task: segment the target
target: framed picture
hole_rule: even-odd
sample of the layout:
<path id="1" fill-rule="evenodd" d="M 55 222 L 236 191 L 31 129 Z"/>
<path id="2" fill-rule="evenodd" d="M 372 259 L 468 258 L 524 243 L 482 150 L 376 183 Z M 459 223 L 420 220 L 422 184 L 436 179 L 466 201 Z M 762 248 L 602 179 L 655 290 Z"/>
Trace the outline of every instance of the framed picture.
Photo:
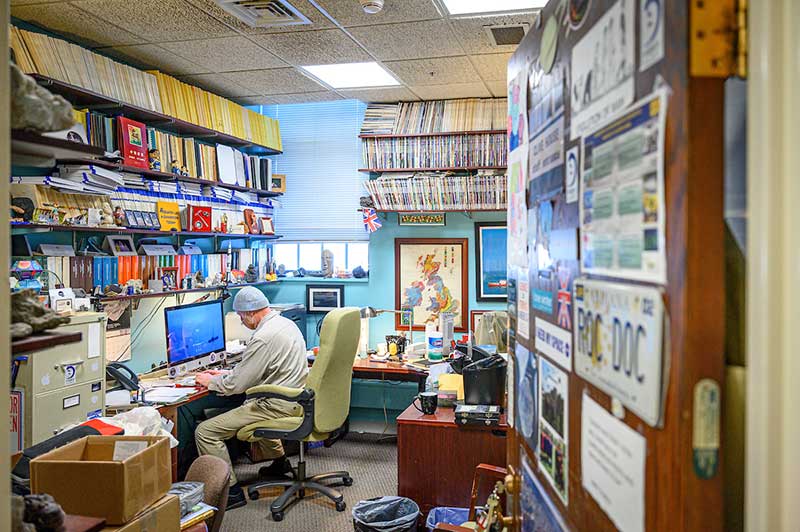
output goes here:
<path id="1" fill-rule="evenodd" d="M 413 330 L 423 330 L 427 322 L 438 323 L 439 315 L 444 312 L 452 313 L 454 317 L 455 331 L 466 332 L 468 325 L 468 239 L 398 238 L 395 242 L 395 289 L 396 301 L 395 308 L 409 308 L 413 310 Z M 395 324 L 397 329 L 403 329 L 402 316 L 398 313 Z"/>
<path id="2" fill-rule="evenodd" d="M 261 234 L 268 235 L 274 235 L 275 233 L 274 225 L 271 217 L 261 217 L 259 220 Z"/>
<path id="3" fill-rule="evenodd" d="M 471 310 L 470 313 L 470 330 L 474 332 L 477 328 L 483 315 L 488 312 L 493 312 L 490 310 Z"/>
<path id="4" fill-rule="evenodd" d="M 286 176 L 282 174 L 272 174 L 272 184 L 270 190 L 272 192 L 284 193 L 286 188 Z"/>
<path id="5" fill-rule="evenodd" d="M 104 247 L 115 256 L 132 256 L 137 254 L 133 239 L 131 235 L 107 235 L 105 238 Z"/>
<path id="6" fill-rule="evenodd" d="M 431 213 L 419 212 L 417 213 L 398 213 L 398 223 L 402 226 L 446 226 L 446 213 Z"/>
<path id="7" fill-rule="evenodd" d="M 178 287 L 178 267 L 161 267 L 159 276 L 163 284 L 163 289 L 174 289 Z"/>
<path id="8" fill-rule="evenodd" d="M 480 222 L 475 224 L 476 259 L 476 300 L 481 301 L 507 301 L 507 228 L 505 222 Z"/>
<path id="9" fill-rule="evenodd" d="M 332 285 L 327 284 L 323 285 L 306 285 L 306 307 L 308 312 L 327 312 L 344 306 L 344 284 Z"/>

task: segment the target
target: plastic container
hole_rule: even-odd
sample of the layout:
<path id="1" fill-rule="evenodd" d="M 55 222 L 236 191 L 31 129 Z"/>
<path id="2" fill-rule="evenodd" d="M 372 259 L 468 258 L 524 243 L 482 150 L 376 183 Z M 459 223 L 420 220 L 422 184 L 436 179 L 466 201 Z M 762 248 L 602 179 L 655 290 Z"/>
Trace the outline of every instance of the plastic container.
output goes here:
<path id="1" fill-rule="evenodd" d="M 438 331 L 434 323 L 428 323 L 425 330 L 426 344 L 426 355 L 429 360 L 435 361 L 443 359 L 443 336 L 442 332 Z"/>
<path id="2" fill-rule="evenodd" d="M 386 496 L 361 501 L 355 505 L 352 511 L 354 530 L 358 532 L 417 532 L 417 521 L 420 513 L 418 505 L 412 500 L 404 497 Z"/>
<path id="3" fill-rule="evenodd" d="M 426 518 L 426 527 L 429 532 L 433 532 L 436 527 L 436 525 L 441 523 L 455 525 L 460 525 L 468 521 L 469 517 L 469 508 L 447 507 L 436 507 L 431 509 Z"/>

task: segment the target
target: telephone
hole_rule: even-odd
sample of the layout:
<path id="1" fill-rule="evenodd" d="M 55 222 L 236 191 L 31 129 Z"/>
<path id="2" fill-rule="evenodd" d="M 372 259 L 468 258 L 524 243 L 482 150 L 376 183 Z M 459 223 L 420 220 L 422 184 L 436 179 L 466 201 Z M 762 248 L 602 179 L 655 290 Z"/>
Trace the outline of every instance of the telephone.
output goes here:
<path id="1" fill-rule="evenodd" d="M 106 365 L 106 377 L 108 381 L 116 381 L 117 386 L 111 387 L 107 386 L 107 392 L 117 390 L 138 391 L 139 387 L 138 377 L 129 367 L 122 363 L 117 362 L 113 362 Z"/>

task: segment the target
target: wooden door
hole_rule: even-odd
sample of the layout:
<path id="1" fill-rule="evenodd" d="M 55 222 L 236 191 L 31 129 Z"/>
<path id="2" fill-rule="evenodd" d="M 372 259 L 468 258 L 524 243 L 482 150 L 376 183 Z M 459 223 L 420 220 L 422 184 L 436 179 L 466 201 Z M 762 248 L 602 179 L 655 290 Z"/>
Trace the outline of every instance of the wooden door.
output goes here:
<path id="1" fill-rule="evenodd" d="M 509 432 L 508 453 L 510 464 L 519 475 L 525 462 L 531 466 L 537 498 L 525 502 L 528 513 L 533 503 L 537 517 L 536 530 L 559 529 L 602 531 L 623 528 L 657 531 L 722 530 L 722 448 L 714 438 L 714 420 L 719 418 L 719 393 L 724 391 L 723 79 L 696 78 L 689 75 L 689 0 L 666 1 L 665 7 L 655 0 L 550 0 L 508 63 L 508 80 L 523 80 L 517 108 L 512 91 L 508 105 L 517 115 L 509 121 L 520 150 L 527 150 L 524 203 L 509 209 L 509 250 L 514 249 L 512 224 L 516 222 L 529 249 L 525 260 L 509 255 L 510 357 L 513 361 L 514 428 Z M 663 347 L 642 354 L 642 359 L 660 356 L 664 387 L 658 419 L 641 409 L 642 385 L 616 389 L 609 382 L 578 375 L 575 348 L 594 349 L 594 368 L 603 366 L 591 333 L 581 339 L 575 309 L 581 294 L 575 292 L 577 278 L 612 282 L 636 290 L 656 290 L 663 305 Z M 644 247 L 638 247 L 625 231 L 637 234 L 647 225 L 650 183 L 644 178 L 641 192 L 643 219 L 627 227 L 622 221 L 634 211 L 639 197 L 622 190 L 627 184 L 618 184 L 609 198 L 599 185 L 589 191 L 582 154 L 605 122 L 621 116 L 660 89 L 665 92 L 658 111 L 663 113 L 663 201 L 655 210 L 664 221 L 663 244 L 644 235 Z M 612 396 L 622 401 L 614 410 L 620 422 L 644 439 L 643 509 L 639 527 L 621 526 L 620 502 L 598 501 L 583 477 L 582 462 L 582 418 L 585 402 L 594 401 L 607 412 L 612 411 Z M 542 385 L 542 370 L 558 369 L 567 396 L 562 421 L 567 443 L 540 429 L 541 407 L 534 415 L 532 431 L 528 423 Z M 579 189 L 567 183 L 567 163 L 576 148 L 579 155 Z M 595 144 L 594 173 L 602 177 L 606 144 Z M 608 230 L 613 238 L 605 241 L 598 221 L 610 213 L 620 218 Z M 625 145 L 615 147 L 613 172 L 622 172 Z M 516 530 L 534 530 L 521 524 L 520 496 L 515 498 Z M 536 363 L 520 368 L 517 345 Z M 567 366 L 559 349 L 568 338 L 572 348 Z M 645 251 L 663 249 L 663 269 Z M 517 127 L 518 113 L 525 108 L 528 130 Z M 513 151 L 509 155 L 511 193 L 513 189 Z M 553 399 L 547 398 L 548 415 L 553 419 Z M 635 275 L 637 252 L 643 276 Z M 617 506 L 616 516 L 607 514 L 608 504 Z M 693 425 L 700 429 L 693 448 Z M 638 504 L 633 497 L 628 508 L 633 512 Z M 548 380 L 548 393 L 559 389 Z M 592 185 L 602 181 L 589 174 Z M 607 139 L 618 132 L 606 129 Z"/>

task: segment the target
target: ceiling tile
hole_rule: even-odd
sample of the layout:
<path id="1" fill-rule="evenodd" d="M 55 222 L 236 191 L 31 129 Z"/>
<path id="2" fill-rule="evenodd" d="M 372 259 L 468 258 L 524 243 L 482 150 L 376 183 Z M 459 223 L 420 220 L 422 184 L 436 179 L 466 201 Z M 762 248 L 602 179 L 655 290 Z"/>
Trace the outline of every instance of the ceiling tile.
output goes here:
<path id="1" fill-rule="evenodd" d="M 243 106 L 262 105 L 266 105 L 270 103 L 267 96 L 262 96 L 244 96 L 240 97 L 232 98 L 233 101 L 238 104 Z"/>
<path id="2" fill-rule="evenodd" d="M 486 84 L 491 92 L 493 96 L 501 98 L 507 97 L 507 83 L 505 80 L 501 81 L 486 81 Z"/>
<path id="3" fill-rule="evenodd" d="M 184 0 L 79 0 L 73 4 L 92 13 L 98 17 L 125 28 L 147 41 L 153 42 L 198 39 L 234 34 L 233 30 Z"/>
<path id="4" fill-rule="evenodd" d="M 206 68 L 208 72 L 223 72 L 283 67 L 287 66 L 284 62 L 243 36 L 163 43 L 159 45 L 182 57 Z"/>
<path id="5" fill-rule="evenodd" d="M 342 97 L 331 91 L 324 91 L 320 92 L 311 92 L 292 94 L 280 94 L 265 97 L 267 104 L 285 104 L 304 103 L 323 102 L 342 99 Z"/>
<path id="6" fill-rule="evenodd" d="M 349 37 L 342 31 L 337 29 L 310 31 L 274 34 L 252 36 L 253 40 L 277 56 L 294 65 L 312 65 L 372 61 L 371 57 Z"/>
<path id="7" fill-rule="evenodd" d="M 226 77 L 228 75 L 218 74 L 198 74 L 200 75 L 180 76 L 177 78 L 187 83 L 201 87 L 221 96 L 231 98 L 254 95 L 255 92 L 242 86 Z"/>
<path id="8" fill-rule="evenodd" d="M 12 7 L 11 12 L 12 16 L 38 25 L 91 47 L 142 43 L 143 39 L 119 27 L 101 20 L 94 16 L 67 3 L 40 5 L 29 5 L 18 7 Z"/>
<path id="9" fill-rule="evenodd" d="M 390 24 L 352 28 L 348 29 L 354 37 L 376 56 L 381 60 L 413 59 L 429 57 L 433 55 L 437 57 L 463 55 L 463 51 L 454 34 L 447 23 L 441 20 L 401 24 Z"/>
<path id="10" fill-rule="evenodd" d="M 517 46 L 513 45 L 495 46 L 489 36 L 485 27 L 489 26 L 528 23 L 529 27 L 533 26 L 535 19 L 535 15 L 526 15 L 483 17 L 451 19 L 451 23 L 466 53 L 471 54 L 486 54 L 504 52 L 513 52 Z"/>
<path id="11" fill-rule="evenodd" d="M 247 95 L 259 94 L 266 95 L 321 91 L 324 87 L 292 68 L 272 69 L 225 73 L 227 78 L 245 87 L 250 91 Z"/>
<path id="12" fill-rule="evenodd" d="M 424 85 L 439 85 L 453 83 L 462 83 L 475 82 L 479 79 L 478 74 L 466 56 L 436 58 L 385 62 L 384 65 L 397 75 L 406 84 L 411 86 Z"/>
<path id="13" fill-rule="evenodd" d="M 97 51 L 131 64 L 142 69 L 156 69 L 172 75 L 200 74 L 211 72 L 211 70 L 186 60 L 154 44 L 119 46 L 111 48 L 102 48 Z"/>
<path id="14" fill-rule="evenodd" d="M 291 5 L 295 7 L 298 11 L 310 20 L 311 24 L 305 25 L 283 26 L 267 28 L 255 28 L 251 27 L 227 12 L 220 7 L 212 0 L 187 0 L 215 18 L 238 31 L 249 34 L 258 34 L 284 32 L 294 32 L 301 31 L 316 30 L 335 27 L 335 25 L 306 0 L 291 0 Z"/>
<path id="15" fill-rule="evenodd" d="M 508 63 L 512 55 L 511 53 L 503 53 L 499 54 L 484 54 L 471 56 L 471 59 L 481 77 L 485 81 L 506 81 L 507 77 L 507 71 Z"/>
<path id="16" fill-rule="evenodd" d="M 452 83 L 454 84 L 414 86 L 410 88 L 422 99 L 427 100 L 453 99 L 456 98 L 483 98 L 492 96 L 483 83 Z"/>
<path id="17" fill-rule="evenodd" d="M 347 27 L 351 26 L 381 24 L 395 22 L 407 22 L 441 18 L 432 1 L 428 0 L 387 0 L 382 10 L 375 14 L 366 14 L 357 0 L 317 0 L 318 4 L 343 26 Z"/>
<path id="18" fill-rule="evenodd" d="M 371 89 L 349 90 L 338 90 L 340 94 L 347 98 L 357 99 L 366 102 L 382 103 L 386 102 L 409 101 L 416 101 L 420 99 L 406 88 L 400 87 L 398 88 L 385 88 Z"/>

